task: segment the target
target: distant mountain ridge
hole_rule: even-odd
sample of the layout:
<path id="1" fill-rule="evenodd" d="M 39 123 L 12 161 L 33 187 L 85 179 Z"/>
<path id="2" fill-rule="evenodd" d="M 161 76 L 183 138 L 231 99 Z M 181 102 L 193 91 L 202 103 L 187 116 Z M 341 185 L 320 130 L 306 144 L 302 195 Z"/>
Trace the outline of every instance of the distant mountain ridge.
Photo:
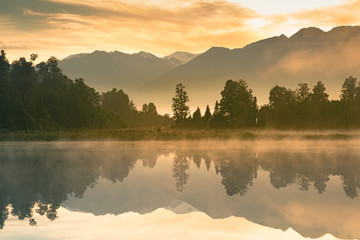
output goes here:
<path id="1" fill-rule="evenodd" d="M 105 91 L 110 90 L 115 87 L 131 91 L 148 82 L 152 79 L 176 67 L 189 61 L 198 54 L 194 54 L 185 52 L 177 52 L 164 58 L 160 58 L 151 53 L 143 51 L 132 54 L 123 53 L 118 51 L 110 52 L 96 50 L 91 53 L 83 53 L 71 55 L 61 60 L 59 64 L 65 74 L 72 78 L 84 78 L 87 84 L 93 87 L 99 91 Z"/>
<path id="2" fill-rule="evenodd" d="M 164 59 L 167 59 L 174 63 L 176 66 L 184 64 L 190 61 L 197 56 L 201 54 L 196 54 L 180 51 L 176 51 L 176 52 L 170 55 L 164 57 Z"/>
<path id="3" fill-rule="evenodd" d="M 308 83 L 310 88 L 318 81 L 323 81 L 331 99 L 338 98 L 342 84 L 345 78 L 351 75 L 360 78 L 360 63 L 359 59 L 360 47 L 360 26 L 339 26 L 327 32 L 314 27 L 303 28 L 290 37 L 282 35 L 265 39 L 249 44 L 242 48 L 231 49 L 222 47 L 212 47 L 200 55 L 181 52 L 177 52 L 163 58 L 159 58 L 149 53 L 126 54 L 118 52 L 109 53 L 97 51 L 90 54 L 82 54 L 70 56 L 60 62 L 60 67 L 71 77 L 83 77 L 89 85 L 101 91 L 115 87 L 124 89 L 139 107 L 146 102 L 152 101 L 164 112 L 170 112 L 171 101 L 177 83 L 184 83 L 188 92 L 192 111 L 199 105 L 203 110 L 208 103 L 213 107 L 215 100 L 219 100 L 225 81 L 229 79 L 237 80 L 244 79 L 257 97 L 260 104 L 267 103 L 270 89 L 277 84 L 289 88 L 295 89 L 298 83 L 304 82 Z"/>

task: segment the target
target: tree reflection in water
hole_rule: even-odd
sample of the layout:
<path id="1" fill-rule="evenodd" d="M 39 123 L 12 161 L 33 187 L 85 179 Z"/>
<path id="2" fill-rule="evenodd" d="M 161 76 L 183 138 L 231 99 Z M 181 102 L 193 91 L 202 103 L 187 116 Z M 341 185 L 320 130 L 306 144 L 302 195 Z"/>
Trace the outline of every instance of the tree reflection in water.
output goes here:
<path id="1" fill-rule="evenodd" d="M 57 218 L 57 210 L 64 201 L 70 196 L 82 198 L 87 188 L 95 186 L 100 178 L 108 179 L 113 182 L 122 182 L 130 173 L 139 160 L 144 167 L 154 168 L 157 160 L 160 155 L 174 154 L 172 170 L 176 191 L 183 192 L 190 176 L 190 169 L 192 162 L 198 170 L 204 161 L 206 170 L 210 170 L 212 164 L 215 170 L 222 178 L 221 182 L 228 196 L 237 195 L 243 196 L 247 194 L 260 169 L 269 173 L 270 182 L 277 190 L 296 183 L 301 191 L 306 191 L 312 186 L 321 194 L 325 192 L 330 176 L 339 176 L 342 181 L 343 189 L 348 197 L 353 198 L 358 196 L 360 185 L 360 162 L 359 155 L 355 152 L 342 151 L 334 153 L 304 151 L 271 150 L 258 153 L 250 148 L 225 149 L 209 148 L 188 148 L 180 149 L 174 148 L 154 149 L 153 145 L 130 144 L 114 150 L 83 148 L 62 149 L 54 148 L 37 150 L 12 148 L 8 149 L 1 147 L 0 156 L 0 228 L 4 228 L 5 222 L 10 214 L 21 220 L 28 219 L 30 225 L 36 225 L 33 215 L 34 211 L 52 221 Z"/>

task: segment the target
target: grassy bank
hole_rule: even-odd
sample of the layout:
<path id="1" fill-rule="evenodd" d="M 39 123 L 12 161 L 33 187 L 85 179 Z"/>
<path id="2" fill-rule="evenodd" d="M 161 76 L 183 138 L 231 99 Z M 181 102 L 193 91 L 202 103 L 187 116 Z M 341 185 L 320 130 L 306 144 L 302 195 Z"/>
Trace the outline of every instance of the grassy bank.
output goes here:
<path id="1" fill-rule="evenodd" d="M 360 132 L 356 131 L 287 131 L 275 130 L 245 129 L 238 130 L 230 129 L 212 129 L 196 130 L 188 129 L 184 130 L 176 129 L 95 129 L 80 129 L 78 130 L 44 131 L 27 131 L 5 132 L 0 132 L 0 141 L 45 141 L 68 140 L 104 140 L 127 141 L 154 140 L 201 140 L 212 139 L 225 140 L 229 139 L 248 140 L 275 139 L 275 140 L 286 139 L 307 139 L 311 140 L 322 139 L 349 139 L 360 138 Z"/>

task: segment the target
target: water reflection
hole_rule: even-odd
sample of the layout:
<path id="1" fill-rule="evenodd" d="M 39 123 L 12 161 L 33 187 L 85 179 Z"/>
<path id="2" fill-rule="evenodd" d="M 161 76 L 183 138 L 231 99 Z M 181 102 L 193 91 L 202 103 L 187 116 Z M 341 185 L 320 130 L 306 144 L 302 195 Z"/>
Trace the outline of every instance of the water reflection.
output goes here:
<path id="1" fill-rule="evenodd" d="M 163 165 L 168 168 L 163 170 L 159 162 L 159 168 L 164 172 L 170 172 L 174 182 L 169 183 L 178 193 L 172 193 L 163 198 L 162 203 L 148 203 L 147 208 L 152 210 L 170 203 L 173 196 L 181 200 L 181 195 L 187 193 L 187 185 L 194 174 L 204 175 L 201 169 L 214 172 L 214 179 L 219 179 L 227 196 L 237 196 L 243 198 L 250 192 L 254 182 L 258 177 L 259 171 L 268 173 L 270 183 L 276 189 L 283 189 L 287 187 L 296 185 L 300 191 L 307 191 L 313 187 L 320 194 L 325 193 L 328 183 L 335 177 L 339 177 L 346 196 L 350 199 L 358 197 L 360 185 L 360 153 L 355 142 L 294 142 L 285 144 L 280 142 L 265 143 L 261 142 L 229 143 L 225 146 L 214 143 L 199 144 L 170 142 L 162 143 L 63 143 L 3 143 L 0 148 L 0 228 L 3 228 L 9 215 L 15 216 L 20 220 L 27 219 L 30 225 L 36 225 L 36 221 L 33 217 L 34 212 L 46 217 L 52 221 L 57 218 L 57 210 L 68 199 L 81 199 L 87 190 L 97 185 L 99 181 L 104 179 L 116 183 L 123 182 L 139 165 L 151 169 L 157 168 L 158 159 L 162 157 L 172 161 L 171 165 Z M 222 213 L 212 207 L 206 206 L 207 202 L 196 203 L 193 199 L 192 204 L 209 215 L 216 218 L 233 215 L 247 217 L 245 212 L 240 214 L 235 207 L 227 207 Z M 136 197 L 131 194 L 136 186 L 132 185 L 133 189 L 129 188 L 120 196 L 129 195 L 128 203 L 135 202 L 142 198 L 151 202 L 148 193 L 138 191 Z M 142 211 L 130 203 L 124 211 Z M 159 198 L 164 194 L 148 188 Z M 282 224 L 276 225 L 276 221 L 272 221 L 273 227 L 283 228 Z M 199 198 L 200 193 L 192 194 L 191 199 Z M 266 223 L 266 219 L 256 219 L 260 223 Z M 306 235 L 308 229 L 304 228 L 301 233 Z M 210 189 L 215 187 L 211 185 L 205 186 Z M 229 204 L 224 200 L 220 205 Z M 323 229 L 317 232 L 324 234 Z M 122 197 L 124 202 L 127 197 Z M 350 231 L 347 236 L 352 236 Z M 127 205 L 123 202 L 118 204 Z"/>

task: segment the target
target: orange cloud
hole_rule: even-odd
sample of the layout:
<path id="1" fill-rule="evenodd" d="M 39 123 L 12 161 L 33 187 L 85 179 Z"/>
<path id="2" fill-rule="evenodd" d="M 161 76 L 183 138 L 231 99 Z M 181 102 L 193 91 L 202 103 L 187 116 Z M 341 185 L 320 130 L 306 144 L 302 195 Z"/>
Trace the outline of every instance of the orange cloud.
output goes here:
<path id="1" fill-rule="evenodd" d="M 293 15 L 294 18 L 300 20 L 309 20 L 318 24 L 323 25 L 328 25 L 332 26 L 337 25 L 348 25 L 359 24 L 360 22 L 358 17 L 360 13 L 360 1 L 356 0 L 354 1 L 349 1 L 348 3 L 338 6 L 334 6 L 318 9 L 307 11 L 297 13 Z"/>
<path id="2" fill-rule="evenodd" d="M 8 56 L 12 59 L 35 52 L 39 54 L 41 60 L 53 55 L 61 58 L 71 54 L 82 52 L 91 52 L 96 49 L 109 51 L 114 50 L 129 52 L 144 50 L 160 55 L 166 55 L 178 50 L 197 52 L 202 52 L 213 46 L 222 46 L 230 48 L 238 48 L 257 40 L 283 33 L 295 32 L 302 27 L 312 26 L 323 27 L 344 24 L 356 24 L 360 9 L 360 1 L 352 1 L 342 5 L 279 15 L 262 15 L 249 8 L 244 7 L 237 3 L 224 0 L 207 1 L 203 0 L 168 1 L 162 0 L 133 0 L 129 1 L 109 0 L 100 1 L 90 0 L 80 0 L 75 3 L 69 0 L 14 0 L 3 3 L 0 12 L 0 31 L 3 37 L 0 46 L 8 52 Z"/>
<path id="3" fill-rule="evenodd" d="M 14 49 L 13 45 L 23 45 L 31 41 L 33 46 L 26 50 L 31 50 L 35 52 L 46 52 L 57 55 L 66 52 L 66 54 L 97 49 L 128 51 L 137 51 L 144 50 L 153 52 L 161 55 L 168 54 L 175 50 L 183 50 L 199 52 L 207 49 L 214 45 L 229 45 L 230 41 L 232 47 L 243 45 L 249 40 L 247 27 L 243 22 L 258 15 L 253 11 L 225 1 L 188 1 L 176 8 L 172 7 L 166 8 L 154 5 L 138 5 L 116 1 L 104 1 L 101 5 L 97 2 L 91 1 L 79 1 L 76 5 L 68 1 L 53 1 L 37 0 L 38 4 L 47 3 L 44 7 L 25 5 L 18 8 L 12 6 L 8 8 L 21 17 L 17 19 L 11 18 L 8 25 L 0 25 L 0 31 L 8 33 L 4 46 Z M 29 21 L 28 27 L 22 26 L 20 30 L 13 27 L 20 24 L 21 19 Z M 24 32 L 30 36 L 26 39 L 22 38 Z M 36 43 L 40 41 L 48 43 L 40 45 Z"/>

